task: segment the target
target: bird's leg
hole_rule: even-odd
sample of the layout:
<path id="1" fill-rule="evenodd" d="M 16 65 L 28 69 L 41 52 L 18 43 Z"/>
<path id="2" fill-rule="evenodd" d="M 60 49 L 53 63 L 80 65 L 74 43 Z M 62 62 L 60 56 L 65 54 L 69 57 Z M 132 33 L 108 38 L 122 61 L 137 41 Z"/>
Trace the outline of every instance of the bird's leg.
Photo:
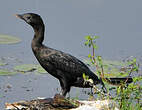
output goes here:
<path id="1" fill-rule="evenodd" d="M 91 96 L 93 96 L 92 86 L 91 89 Z"/>
<path id="2" fill-rule="evenodd" d="M 60 94 L 63 96 L 67 95 L 66 94 L 65 89 L 63 85 L 64 84 L 60 82 L 61 88 Z"/>
<path id="3" fill-rule="evenodd" d="M 64 97 L 65 97 L 68 91 L 65 89 L 63 89 L 62 94 Z"/>
<path id="4" fill-rule="evenodd" d="M 67 99 L 70 99 L 70 92 L 68 92 L 68 95 Z"/>
<path id="5" fill-rule="evenodd" d="M 68 86 L 66 80 L 65 79 L 61 79 L 60 82 L 61 88 L 62 88 L 61 93 L 63 96 L 67 96 L 66 95 L 70 90 L 70 86 Z"/>
<path id="6" fill-rule="evenodd" d="M 62 95 L 65 96 L 66 96 L 67 92 L 68 94 L 70 90 L 70 86 L 64 86 L 66 87 L 62 87 Z M 69 97 L 70 97 L 70 96 L 69 95 Z"/>
<path id="7" fill-rule="evenodd" d="M 62 95 L 63 91 L 62 87 L 61 90 L 59 94 Z"/>
<path id="8" fill-rule="evenodd" d="M 66 95 L 70 90 L 70 86 L 66 85 L 68 83 L 63 83 L 63 85 L 61 85 L 62 89 L 62 95 L 65 96 L 66 96 Z"/>

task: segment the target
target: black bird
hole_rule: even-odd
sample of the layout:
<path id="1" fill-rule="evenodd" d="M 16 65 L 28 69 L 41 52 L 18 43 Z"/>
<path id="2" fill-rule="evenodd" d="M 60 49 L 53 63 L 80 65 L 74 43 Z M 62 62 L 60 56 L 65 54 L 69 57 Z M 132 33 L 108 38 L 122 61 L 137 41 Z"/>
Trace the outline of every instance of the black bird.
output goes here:
<path id="1" fill-rule="evenodd" d="M 42 67 L 50 74 L 58 79 L 60 83 L 62 90 L 62 95 L 65 97 L 68 91 L 69 93 L 71 86 L 87 88 L 92 87 L 89 83 L 84 83 L 83 74 L 83 73 L 93 80 L 94 85 L 99 84 L 99 83 L 103 85 L 104 88 L 104 84 L 101 79 L 98 78 L 83 62 L 79 60 L 75 57 L 71 55 L 46 46 L 43 44 L 45 27 L 42 19 L 39 15 L 32 13 L 27 13 L 23 14 L 17 14 L 16 16 L 24 21 L 33 27 L 34 31 L 34 37 L 31 44 L 32 50 L 35 56 L 39 62 Z"/>

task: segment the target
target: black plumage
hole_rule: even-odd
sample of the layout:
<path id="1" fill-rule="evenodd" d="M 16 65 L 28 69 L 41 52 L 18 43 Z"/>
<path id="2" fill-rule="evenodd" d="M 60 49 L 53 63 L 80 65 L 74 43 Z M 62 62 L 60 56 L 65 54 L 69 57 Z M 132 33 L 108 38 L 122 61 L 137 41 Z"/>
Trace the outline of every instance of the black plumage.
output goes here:
<path id="1" fill-rule="evenodd" d="M 43 22 L 40 16 L 36 14 L 32 13 L 28 13 L 24 14 L 20 14 L 22 15 L 17 14 L 16 16 L 19 18 L 23 19 L 26 22 L 33 27 L 35 33 L 32 42 L 32 49 L 35 56 L 41 65 L 47 72 L 55 77 L 60 80 L 59 81 L 62 89 L 62 95 L 65 97 L 68 91 L 69 93 L 71 86 L 88 88 L 89 87 L 93 87 L 88 83 L 84 83 L 83 74 L 84 73 L 88 76 L 93 80 L 94 84 L 101 84 L 104 86 L 103 82 L 81 61 L 79 60 L 75 57 L 71 55 L 48 47 L 42 44 L 42 43 L 44 39 L 44 33 L 45 27 Z"/>

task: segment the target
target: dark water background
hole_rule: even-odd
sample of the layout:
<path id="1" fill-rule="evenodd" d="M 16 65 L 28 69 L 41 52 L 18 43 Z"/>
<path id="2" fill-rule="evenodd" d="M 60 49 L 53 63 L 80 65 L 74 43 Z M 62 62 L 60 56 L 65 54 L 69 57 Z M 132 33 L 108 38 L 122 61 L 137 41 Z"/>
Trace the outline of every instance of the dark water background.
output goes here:
<path id="1" fill-rule="evenodd" d="M 96 35 L 100 36 L 97 42 L 99 49 L 97 52 L 97 54 L 109 59 L 122 59 L 128 56 L 133 56 L 142 57 L 142 50 L 141 46 L 142 38 L 142 1 L 140 0 L 104 0 L 0 0 L 0 34 L 6 34 L 16 36 L 22 38 L 22 43 L 11 45 L 0 45 L 0 57 L 14 57 L 20 59 L 24 64 L 33 63 L 38 63 L 32 53 L 30 46 L 31 40 L 33 35 L 33 31 L 31 27 L 21 20 L 15 18 L 14 14 L 21 13 L 26 13 L 30 12 L 37 13 L 41 15 L 45 23 L 46 28 L 45 35 L 45 39 L 44 43 L 49 46 L 63 51 L 71 54 L 81 59 L 89 54 L 88 49 L 84 45 L 84 36 L 89 35 Z M 5 102 L 10 102 L 22 100 L 27 99 L 32 99 L 38 97 L 51 97 L 58 92 L 59 85 L 58 81 L 48 74 L 44 75 L 26 74 L 19 74 L 14 76 L 0 76 L 0 109 L 2 109 Z M 82 99 L 88 97 L 81 93 L 82 89 L 72 89 L 71 94 L 72 97 L 78 96 Z M 7 90 L 6 88 L 7 84 L 12 85 L 12 88 Z"/>

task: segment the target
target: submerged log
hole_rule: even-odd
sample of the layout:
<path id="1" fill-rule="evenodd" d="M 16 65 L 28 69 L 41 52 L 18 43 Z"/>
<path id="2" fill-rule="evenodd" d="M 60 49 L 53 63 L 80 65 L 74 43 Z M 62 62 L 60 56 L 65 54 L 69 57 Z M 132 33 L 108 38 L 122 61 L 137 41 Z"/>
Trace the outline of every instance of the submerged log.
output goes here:
<path id="1" fill-rule="evenodd" d="M 10 110 L 100 110 L 105 109 L 114 110 L 115 107 L 115 110 L 119 110 L 114 106 L 116 106 L 113 101 L 107 100 L 90 101 L 79 101 L 75 100 L 67 99 L 60 95 L 56 94 L 54 97 L 54 98 L 38 99 L 33 100 L 29 101 L 23 101 L 12 103 L 6 103 L 5 105 L 5 109 Z"/>

